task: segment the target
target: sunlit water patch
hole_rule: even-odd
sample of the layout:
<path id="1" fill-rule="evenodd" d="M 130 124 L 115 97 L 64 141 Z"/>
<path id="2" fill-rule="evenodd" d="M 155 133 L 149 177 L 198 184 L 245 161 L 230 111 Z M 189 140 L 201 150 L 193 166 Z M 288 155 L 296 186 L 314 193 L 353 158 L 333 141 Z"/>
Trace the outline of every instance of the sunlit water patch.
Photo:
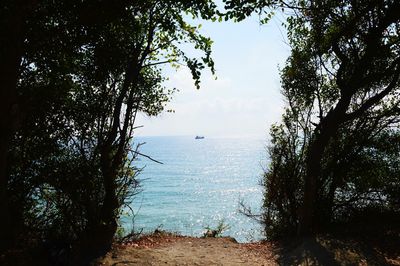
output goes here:
<path id="1" fill-rule="evenodd" d="M 224 234 L 234 237 L 241 242 L 257 240 L 262 237 L 262 229 L 259 224 L 239 212 L 239 201 L 243 200 L 254 212 L 259 212 L 262 198 L 262 188 L 258 185 L 262 174 L 262 167 L 266 154 L 264 146 L 265 142 L 261 139 L 215 138 L 208 138 L 197 140 L 191 137 L 142 137 L 138 141 L 147 143 L 141 147 L 141 152 L 154 158 L 164 163 L 158 164 L 144 158 L 137 162 L 139 167 L 145 167 L 141 175 L 143 192 L 136 196 L 131 206 L 136 213 L 134 224 L 136 230 L 142 229 L 149 232 L 161 226 L 165 230 L 174 231 L 186 235 L 201 236 L 205 227 L 216 227 L 221 220 L 230 227 Z M 132 227 L 132 222 L 130 218 L 125 217 L 122 219 L 124 227 L 129 231 Z"/>

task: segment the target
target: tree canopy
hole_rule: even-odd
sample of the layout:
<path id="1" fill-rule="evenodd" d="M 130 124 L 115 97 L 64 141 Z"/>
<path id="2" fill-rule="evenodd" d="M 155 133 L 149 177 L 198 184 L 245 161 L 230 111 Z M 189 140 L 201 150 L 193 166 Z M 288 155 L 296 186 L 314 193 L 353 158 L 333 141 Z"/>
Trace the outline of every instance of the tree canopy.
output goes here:
<path id="1" fill-rule="evenodd" d="M 9 108 L 18 110 L 17 126 L 8 128 L 2 143 L 4 150 L 1 199 L 4 218 L 1 225 L 3 248 L 18 243 L 18 239 L 28 234 L 39 241 L 45 241 L 62 249 L 72 248 L 65 259 L 73 263 L 83 263 L 104 252 L 110 247 L 118 225 L 118 219 L 121 208 L 137 191 L 139 184 L 136 177 L 139 171 L 133 162 L 140 152 L 134 145 L 135 118 L 139 111 L 155 116 L 161 112 L 175 90 L 164 86 L 165 77 L 160 67 L 161 64 L 184 65 L 191 70 L 195 84 L 199 88 L 201 71 L 207 66 L 214 73 L 214 63 L 211 57 L 211 40 L 199 33 L 197 28 L 186 21 L 188 17 L 211 18 L 214 14 L 215 6 L 212 1 L 122 1 L 115 3 L 108 1 L 44 1 L 30 5 L 26 12 L 20 13 L 16 3 L 11 1 L 2 5 L 2 11 L 8 18 L 16 15 L 22 25 L 20 31 L 6 34 L 19 34 L 16 39 L 3 40 L 2 44 L 18 47 L 13 59 L 17 64 L 4 64 L 5 68 L 12 68 L 17 78 L 9 81 L 4 89 L 15 96 L 10 100 Z M 189 43 L 204 53 L 201 58 L 192 58 L 183 51 L 179 43 Z M 9 26 L 7 18 L 2 24 Z M 13 47 L 3 47 L 6 52 Z"/>
<path id="2" fill-rule="evenodd" d="M 288 103 L 282 124 L 275 126 L 271 129 L 272 141 L 270 152 L 272 163 L 265 176 L 266 194 L 265 198 L 266 220 L 269 225 L 279 227 L 277 233 L 288 234 L 307 234 L 320 231 L 328 224 L 342 218 L 348 218 L 352 213 L 372 205 L 398 212 L 398 201 L 393 193 L 399 189 L 398 169 L 399 103 L 399 37 L 400 7 L 397 1 L 294 1 L 288 4 L 295 13 L 287 21 L 289 39 L 292 51 L 282 74 L 283 93 Z M 390 140 L 391 147 L 384 145 Z"/>

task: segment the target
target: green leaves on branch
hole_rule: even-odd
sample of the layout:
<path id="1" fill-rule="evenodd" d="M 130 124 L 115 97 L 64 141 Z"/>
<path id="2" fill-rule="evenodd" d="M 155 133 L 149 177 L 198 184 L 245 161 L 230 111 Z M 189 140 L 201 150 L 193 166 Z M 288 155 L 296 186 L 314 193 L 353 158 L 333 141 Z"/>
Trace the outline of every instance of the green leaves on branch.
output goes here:
<path id="1" fill-rule="evenodd" d="M 76 260 L 98 255 L 98 251 L 107 250 L 117 229 L 117 219 L 124 204 L 129 204 L 136 193 L 140 191 L 137 176 L 140 172 L 135 165 L 135 160 L 140 153 L 134 139 L 136 117 L 139 112 L 154 116 L 162 112 L 176 89 L 165 88 L 165 76 L 160 66 L 166 64 L 178 66 L 186 62 L 192 72 L 195 83 L 199 88 L 201 72 L 208 66 L 214 74 L 214 63 L 211 57 L 212 41 L 199 33 L 198 28 L 186 22 L 182 14 L 186 12 L 196 17 L 209 18 L 215 15 L 215 4 L 211 1 L 124 1 L 116 3 L 93 0 L 69 0 L 65 1 L 41 1 L 23 23 L 27 26 L 23 38 L 23 56 L 16 90 L 24 108 L 24 123 L 12 139 L 9 155 L 11 163 L 8 167 L 10 174 L 7 190 L 10 196 L 10 206 L 16 206 L 17 220 L 24 224 L 20 228 L 28 228 L 35 238 L 64 243 L 66 247 L 71 246 Z M 201 56 L 192 58 L 184 49 L 185 44 L 200 52 Z"/>
<path id="2" fill-rule="evenodd" d="M 292 51 L 281 73 L 283 94 L 288 102 L 281 123 L 271 128 L 272 144 L 269 148 L 271 162 L 264 176 L 265 196 L 264 200 L 266 229 L 270 237 L 327 230 L 332 223 L 349 221 L 352 216 L 374 208 L 380 212 L 399 213 L 400 206 L 393 196 L 393 191 L 400 191 L 398 156 L 392 156 L 398 152 L 400 129 L 399 109 L 400 99 L 400 51 L 399 47 L 400 5 L 397 1 L 291 1 L 286 7 L 292 6 L 293 15 L 287 19 L 288 36 Z M 394 145 L 390 149 L 387 139 Z"/>

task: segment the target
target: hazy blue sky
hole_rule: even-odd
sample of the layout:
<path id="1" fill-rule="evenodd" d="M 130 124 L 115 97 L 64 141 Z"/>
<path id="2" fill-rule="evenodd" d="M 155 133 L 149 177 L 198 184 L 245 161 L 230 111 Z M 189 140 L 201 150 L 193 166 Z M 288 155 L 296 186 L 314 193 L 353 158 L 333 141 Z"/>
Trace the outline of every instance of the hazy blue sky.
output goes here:
<path id="1" fill-rule="evenodd" d="M 139 115 L 137 124 L 145 126 L 137 130 L 137 134 L 142 136 L 157 135 L 203 135 L 211 137 L 243 137 L 248 136 L 267 137 L 270 125 L 280 119 L 284 102 L 280 92 L 280 83 L 278 65 L 282 67 L 289 53 L 290 49 L 285 42 L 286 36 L 285 30 L 281 25 L 282 18 L 276 17 L 267 25 L 259 26 L 258 17 L 254 16 L 241 23 L 225 22 L 220 23 L 202 22 L 201 32 L 205 35 L 211 37 L 214 42 L 213 49 L 213 57 L 215 61 L 218 80 L 214 79 L 210 73 L 204 72 L 200 91 L 194 88 L 190 73 L 187 69 L 182 68 L 177 71 L 168 71 L 169 79 L 167 85 L 178 88 L 180 91 L 175 94 L 173 100 L 168 104 L 167 109 L 174 109 L 175 113 L 163 113 L 157 117 L 147 117 L 143 115 Z"/>

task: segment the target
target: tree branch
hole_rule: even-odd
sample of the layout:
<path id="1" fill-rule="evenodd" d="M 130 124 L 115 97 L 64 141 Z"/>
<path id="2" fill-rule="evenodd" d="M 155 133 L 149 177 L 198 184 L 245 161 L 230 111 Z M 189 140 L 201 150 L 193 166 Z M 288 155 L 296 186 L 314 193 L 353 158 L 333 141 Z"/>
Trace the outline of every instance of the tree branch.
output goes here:
<path id="1" fill-rule="evenodd" d="M 363 113 L 376 104 L 386 96 L 396 87 L 399 78 L 400 70 L 398 66 L 395 73 L 393 78 L 389 84 L 384 90 L 370 98 L 355 111 L 351 113 L 346 114 L 344 119 L 347 121 L 354 119 L 362 115 Z"/>

